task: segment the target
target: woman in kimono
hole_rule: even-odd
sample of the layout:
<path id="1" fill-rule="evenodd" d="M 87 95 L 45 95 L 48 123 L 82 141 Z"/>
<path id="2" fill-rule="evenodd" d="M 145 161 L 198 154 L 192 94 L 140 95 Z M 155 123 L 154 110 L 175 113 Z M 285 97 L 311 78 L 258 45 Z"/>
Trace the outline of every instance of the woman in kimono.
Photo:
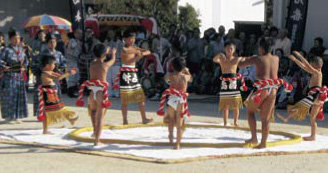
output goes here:
<path id="1" fill-rule="evenodd" d="M 10 40 L 10 44 L 2 53 L 0 57 L 0 68 L 2 68 L 4 72 L 0 84 L 0 92 L 1 110 L 2 118 L 11 123 L 21 123 L 20 119 L 28 117 L 27 95 L 25 86 L 27 78 L 26 75 L 26 71 L 28 64 L 28 60 L 24 52 L 23 47 L 20 46 L 20 34 L 15 29 L 11 29 L 8 34 Z"/>

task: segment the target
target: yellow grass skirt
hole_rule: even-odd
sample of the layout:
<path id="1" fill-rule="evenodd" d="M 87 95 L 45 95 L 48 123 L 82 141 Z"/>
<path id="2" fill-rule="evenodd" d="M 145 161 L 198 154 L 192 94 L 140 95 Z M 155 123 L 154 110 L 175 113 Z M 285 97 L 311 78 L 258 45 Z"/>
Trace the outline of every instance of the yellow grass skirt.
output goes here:
<path id="1" fill-rule="evenodd" d="M 219 105 L 219 109 L 220 111 L 225 109 L 234 110 L 243 108 L 242 98 L 240 97 L 234 97 L 230 98 L 220 98 Z"/>
<path id="2" fill-rule="evenodd" d="M 67 120 L 73 120 L 77 118 L 78 117 L 75 112 L 67 110 L 66 108 L 62 108 L 61 110 L 56 111 L 46 112 L 46 117 L 47 125 L 49 126 L 60 123 Z"/>
<path id="3" fill-rule="evenodd" d="M 310 107 L 307 106 L 299 102 L 294 105 L 288 105 L 287 108 L 288 112 L 292 112 L 292 116 L 295 120 L 302 121 L 306 118 L 305 117 L 309 114 Z"/>
<path id="4" fill-rule="evenodd" d="M 143 90 L 142 89 L 138 90 L 129 92 L 122 92 L 122 91 L 120 92 L 121 102 L 123 104 L 127 104 L 140 103 L 145 101 L 145 95 Z"/>

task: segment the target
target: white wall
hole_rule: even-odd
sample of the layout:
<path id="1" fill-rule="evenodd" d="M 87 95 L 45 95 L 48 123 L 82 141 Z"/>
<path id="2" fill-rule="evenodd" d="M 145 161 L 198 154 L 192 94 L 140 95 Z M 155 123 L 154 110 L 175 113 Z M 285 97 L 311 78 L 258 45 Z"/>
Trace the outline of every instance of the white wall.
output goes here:
<path id="1" fill-rule="evenodd" d="M 183 6 L 187 3 L 191 4 L 200 14 L 201 24 L 201 32 L 213 26 L 216 30 L 221 25 L 225 26 L 227 30 L 234 27 L 234 21 L 258 21 L 263 22 L 265 19 L 265 7 L 264 0 L 179 0 L 178 3 L 179 6 Z"/>
<path id="2" fill-rule="evenodd" d="M 318 1 L 309 1 L 308 11 L 307 16 L 306 27 L 304 39 L 303 44 L 303 48 L 307 51 L 309 51 L 311 47 L 312 47 L 314 43 L 313 42 L 314 38 L 319 36 L 323 38 L 325 47 L 328 48 L 328 18 L 327 20 L 328 12 L 327 8 L 328 4 L 328 1 L 320 1 L 316 0 Z"/>
<path id="3" fill-rule="evenodd" d="M 264 22 L 265 18 L 265 5 L 264 1 L 260 0 L 221 0 L 221 23 L 225 26 L 227 30 L 231 28 L 234 28 L 234 22 L 232 21 L 249 21 Z"/>
<path id="4" fill-rule="evenodd" d="M 288 7 L 287 9 L 289 2 L 290 4 L 289 0 L 274 0 L 273 3 L 274 3 L 273 8 L 274 13 L 273 18 L 273 25 L 279 28 L 283 28 L 286 27 L 286 17 L 288 14 Z"/>

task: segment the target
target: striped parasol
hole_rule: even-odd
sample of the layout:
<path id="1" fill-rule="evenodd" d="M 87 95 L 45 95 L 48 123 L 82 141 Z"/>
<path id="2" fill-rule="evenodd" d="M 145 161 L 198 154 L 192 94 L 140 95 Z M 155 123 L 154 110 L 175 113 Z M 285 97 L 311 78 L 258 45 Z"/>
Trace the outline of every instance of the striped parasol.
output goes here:
<path id="1" fill-rule="evenodd" d="M 38 27 L 42 28 L 48 26 L 53 26 L 57 28 L 62 29 L 70 30 L 71 26 L 71 24 L 68 20 L 61 18 L 57 16 L 53 16 L 44 14 L 44 15 L 35 16 L 30 18 L 24 22 L 24 28 Z"/>

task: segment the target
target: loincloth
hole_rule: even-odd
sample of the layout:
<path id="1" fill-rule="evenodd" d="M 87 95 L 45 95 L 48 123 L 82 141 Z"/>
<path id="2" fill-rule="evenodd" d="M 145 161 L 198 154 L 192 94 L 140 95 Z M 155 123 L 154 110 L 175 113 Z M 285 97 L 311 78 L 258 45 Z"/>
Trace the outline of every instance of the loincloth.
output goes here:
<path id="1" fill-rule="evenodd" d="M 251 101 L 252 102 L 256 104 L 260 104 L 262 101 L 261 95 L 264 90 L 268 90 L 269 92 L 269 94 L 271 94 L 273 90 L 277 90 L 282 86 L 284 87 L 286 92 L 290 92 L 293 90 L 293 86 L 282 79 L 268 79 L 266 80 L 259 80 L 257 81 L 253 84 L 254 88 L 253 90 L 244 103 L 247 108 Z"/>
<path id="2" fill-rule="evenodd" d="M 175 110 L 177 110 L 179 104 L 181 104 L 183 111 L 180 116 L 185 119 L 189 117 L 190 116 L 188 106 L 187 98 L 189 94 L 188 93 L 184 93 L 173 88 L 169 88 L 163 92 L 160 103 L 160 107 L 157 113 L 160 116 L 164 116 L 165 112 L 164 113 L 164 108 L 166 100 L 166 97 L 169 96 L 167 104 Z"/>
<path id="3" fill-rule="evenodd" d="M 83 94 L 85 89 L 85 87 L 87 87 L 91 90 L 92 90 L 94 95 L 93 95 L 95 100 L 96 100 L 96 96 L 97 92 L 102 91 L 103 93 L 103 99 L 102 106 L 105 108 L 110 108 L 111 106 L 111 102 L 109 101 L 108 94 L 108 84 L 106 81 L 96 80 L 87 80 L 81 85 L 79 91 L 79 95 L 78 99 L 76 103 L 77 106 L 84 106 L 83 98 Z"/>

